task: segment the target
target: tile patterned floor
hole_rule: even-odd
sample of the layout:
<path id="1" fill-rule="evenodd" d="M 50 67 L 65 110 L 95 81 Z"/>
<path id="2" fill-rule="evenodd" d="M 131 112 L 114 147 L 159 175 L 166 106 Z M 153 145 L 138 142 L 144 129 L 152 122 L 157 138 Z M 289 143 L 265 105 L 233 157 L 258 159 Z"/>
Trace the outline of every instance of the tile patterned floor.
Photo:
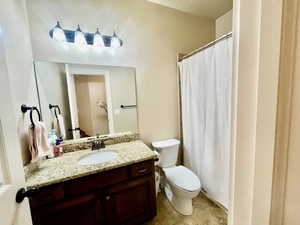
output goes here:
<path id="1" fill-rule="evenodd" d="M 158 197 L 158 215 L 151 221 L 143 225 L 227 225 L 227 216 L 223 209 L 220 208 L 208 199 L 202 194 L 201 194 L 193 200 L 194 211 L 192 216 L 184 216 L 176 212 L 172 207 L 169 202 L 166 198 L 164 194 L 160 193 Z"/>

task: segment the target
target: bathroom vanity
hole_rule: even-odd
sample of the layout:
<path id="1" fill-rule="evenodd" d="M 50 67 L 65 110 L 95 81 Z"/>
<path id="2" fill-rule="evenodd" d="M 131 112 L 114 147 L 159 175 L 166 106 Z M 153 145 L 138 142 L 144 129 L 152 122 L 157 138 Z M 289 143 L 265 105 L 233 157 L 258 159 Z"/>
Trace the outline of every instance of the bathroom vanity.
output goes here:
<path id="1" fill-rule="evenodd" d="M 154 169 L 154 161 L 156 157 L 153 151 L 140 141 L 127 142 L 108 146 L 104 149 L 96 152 L 114 152 L 118 153 L 117 157 L 107 162 L 91 165 L 81 165 L 77 162 L 84 157 L 94 153 L 90 150 L 78 151 L 65 154 L 64 156 L 58 158 L 47 160 L 43 163 L 38 171 L 32 173 L 26 172 L 28 189 L 33 189 L 34 193 L 30 199 L 30 204 L 32 215 L 33 225 L 64 225 L 68 224 L 77 225 L 95 225 L 140 224 L 152 218 L 156 215 L 156 203 Z"/>

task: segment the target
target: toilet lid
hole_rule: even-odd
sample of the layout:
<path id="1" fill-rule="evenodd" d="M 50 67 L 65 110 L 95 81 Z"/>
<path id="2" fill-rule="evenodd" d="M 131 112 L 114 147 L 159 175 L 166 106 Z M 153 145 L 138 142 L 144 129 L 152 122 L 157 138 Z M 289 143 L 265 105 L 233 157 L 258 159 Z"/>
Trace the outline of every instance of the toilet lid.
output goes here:
<path id="1" fill-rule="evenodd" d="M 183 166 L 178 166 L 176 167 L 168 168 L 164 168 L 163 170 L 165 173 L 167 180 L 180 188 L 185 190 L 188 191 L 196 191 L 200 189 L 201 188 L 201 184 L 199 179 L 192 171 L 187 168 Z"/>
<path id="2" fill-rule="evenodd" d="M 159 149 L 169 147 L 171 147 L 175 145 L 179 145 L 180 143 L 180 141 L 176 139 L 169 139 L 167 140 L 154 142 L 153 141 L 152 146 L 155 148 Z"/>

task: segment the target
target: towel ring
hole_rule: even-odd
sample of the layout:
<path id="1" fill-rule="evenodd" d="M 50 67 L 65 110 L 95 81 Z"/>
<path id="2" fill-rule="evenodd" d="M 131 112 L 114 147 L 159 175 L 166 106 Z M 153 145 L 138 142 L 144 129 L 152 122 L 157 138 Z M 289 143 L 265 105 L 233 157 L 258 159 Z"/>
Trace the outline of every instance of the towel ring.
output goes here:
<path id="1" fill-rule="evenodd" d="M 54 108 L 55 117 L 58 118 L 58 116 L 56 116 L 61 114 L 61 110 L 60 110 L 59 106 L 58 106 Z M 59 114 L 57 114 L 57 109 L 58 111 Z"/>
<path id="2" fill-rule="evenodd" d="M 36 111 L 37 112 L 39 121 L 41 121 L 41 115 L 37 107 L 33 106 L 34 107 L 29 107 L 23 104 L 22 106 L 21 104 L 21 110 L 24 114 L 25 113 L 29 110 L 30 110 L 30 120 L 33 128 L 33 130 L 35 126 L 33 118 L 33 111 Z"/>
<path id="3" fill-rule="evenodd" d="M 41 116 L 39 111 L 36 107 L 32 107 L 32 109 L 30 111 L 30 119 L 32 124 L 33 130 L 35 126 L 33 118 L 33 111 L 36 111 L 38 115 L 39 121 L 41 121 Z"/>
<path id="4" fill-rule="evenodd" d="M 58 110 L 60 116 L 61 112 L 60 107 L 57 105 L 55 105 L 49 104 L 49 109 L 52 110 L 50 109 L 54 108 L 54 113 L 56 118 L 58 118 L 58 116 L 56 115 L 58 115 L 56 110 Z"/>

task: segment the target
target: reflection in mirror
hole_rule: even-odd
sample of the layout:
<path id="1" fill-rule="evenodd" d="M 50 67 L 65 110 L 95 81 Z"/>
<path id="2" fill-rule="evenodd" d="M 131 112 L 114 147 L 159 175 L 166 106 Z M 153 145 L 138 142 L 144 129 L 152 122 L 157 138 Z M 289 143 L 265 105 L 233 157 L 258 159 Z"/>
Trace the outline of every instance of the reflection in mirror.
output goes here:
<path id="1" fill-rule="evenodd" d="M 50 135 L 62 136 L 65 139 L 81 138 L 129 131 L 134 133 L 138 133 L 137 113 L 135 68 L 123 67 L 102 66 L 56 63 L 52 62 L 36 61 L 35 66 L 37 85 L 39 96 L 42 116 Z"/>
<path id="2" fill-rule="evenodd" d="M 77 105 L 78 114 L 79 126 L 81 130 L 81 137 L 92 136 L 99 134 L 109 134 L 108 115 L 107 98 L 106 94 L 107 82 L 105 79 L 104 75 L 74 75 L 75 90 Z"/>

